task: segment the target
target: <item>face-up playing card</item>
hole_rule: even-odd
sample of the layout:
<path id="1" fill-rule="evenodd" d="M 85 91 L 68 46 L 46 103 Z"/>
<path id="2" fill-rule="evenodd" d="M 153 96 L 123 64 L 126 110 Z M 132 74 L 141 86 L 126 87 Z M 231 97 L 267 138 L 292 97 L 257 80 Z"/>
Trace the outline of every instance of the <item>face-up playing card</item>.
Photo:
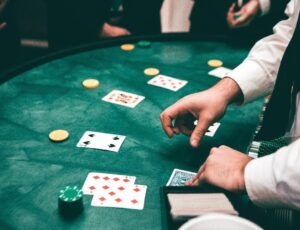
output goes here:
<path id="1" fill-rule="evenodd" d="M 100 132 L 86 131 L 82 137 L 81 138 L 77 145 L 77 147 L 89 148 L 105 150 L 109 151 L 118 152 L 122 144 L 126 137 L 121 135 L 102 133 Z"/>
<path id="2" fill-rule="evenodd" d="M 86 179 L 82 188 L 83 193 L 87 195 L 93 195 L 98 191 L 104 188 L 101 187 L 108 186 L 126 186 L 133 185 L 135 181 L 136 177 L 123 175 L 112 174 L 102 173 L 92 172 L 90 173 L 89 173 Z"/>
<path id="3" fill-rule="evenodd" d="M 122 91 L 118 90 L 114 90 L 109 93 L 109 94 L 102 98 L 103 101 L 105 101 L 116 104 L 121 105 L 128 107 L 133 108 L 141 102 L 145 97 L 143 96 L 138 95 Z"/>
<path id="4" fill-rule="evenodd" d="M 218 77 L 219 78 L 223 78 L 229 74 L 232 70 L 224 67 L 219 67 L 215 69 L 210 71 L 208 74 L 214 76 Z"/>
<path id="5" fill-rule="evenodd" d="M 184 186 L 185 182 L 193 178 L 196 174 L 196 173 L 188 171 L 178 169 L 174 169 L 171 176 L 170 177 L 167 183 L 167 186 Z"/>
<path id="6" fill-rule="evenodd" d="M 213 137 L 215 134 L 220 125 L 221 124 L 217 122 L 212 125 L 210 126 L 209 127 L 206 133 L 204 134 L 207 136 Z M 195 122 L 194 120 L 194 125 L 196 126 L 198 122 L 197 119 Z"/>
<path id="7" fill-rule="evenodd" d="M 148 84 L 164 88 L 174 91 L 177 91 L 183 87 L 189 82 L 187 81 L 178 79 L 163 75 L 159 75 L 153 78 L 149 81 L 148 80 Z"/>
<path id="8" fill-rule="evenodd" d="M 102 186 L 100 190 L 97 191 L 92 200 L 91 206 L 110 207 L 122 208 L 135 209 L 141 210 L 144 208 L 144 204 L 147 187 L 148 186 L 142 185 L 130 185 L 126 186 L 120 185 L 115 186 L 115 185 L 111 186 L 107 185 L 109 186 Z"/>

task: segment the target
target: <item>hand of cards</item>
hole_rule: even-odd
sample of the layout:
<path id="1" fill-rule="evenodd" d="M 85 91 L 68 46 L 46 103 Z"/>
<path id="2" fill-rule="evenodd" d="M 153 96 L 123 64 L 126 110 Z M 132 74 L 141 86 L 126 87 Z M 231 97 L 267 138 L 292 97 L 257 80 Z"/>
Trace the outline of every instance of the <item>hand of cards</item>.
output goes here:
<path id="1" fill-rule="evenodd" d="M 144 206 L 144 202 L 147 188 L 147 186 L 134 184 L 136 177 L 132 176 L 121 175 L 102 173 L 91 172 L 89 173 L 83 186 L 82 190 L 85 195 L 93 195 L 91 206 L 123 208 L 143 210 Z"/>

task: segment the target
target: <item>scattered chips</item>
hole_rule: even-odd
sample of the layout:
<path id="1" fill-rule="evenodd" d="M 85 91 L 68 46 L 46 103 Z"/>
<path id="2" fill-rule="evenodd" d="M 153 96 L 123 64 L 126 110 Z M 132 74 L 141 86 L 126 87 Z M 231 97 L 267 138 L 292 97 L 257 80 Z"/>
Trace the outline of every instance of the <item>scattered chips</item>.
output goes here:
<path id="1" fill-rule="evenodd" d="M 147 68 L 144 70 L 144 74 L 150 76 L 155 76 L 159 74 L 160 73 L 159 69 L 155 68 Z"/>
<path id="2" fill-rule="evenodd" d="M 56 130 L 52 131 L 49 135 L 49 139 L 54 142 L 61 142 L 67 140 L 69 136 L 69 133 L 65 130 Z"/>
<path id="3" fill-rule="evenodd" d="M 60 193 L 58 199 L 58 204 L 59 212 L 64 216 L 68 217 L 72 217 L 76 216 L 82 212 L 83 208 L 83 193 L 81 189 L 77 186 L 66 186 L 64 189 L 60 190 Z"/>
<path id="4" fill-rule="evenodd" d="M 213 59 L 208 61 L 208 65 L 212 67 L 219 67 L 223 65 L 223 62 L 221 60 Z"/>
<path id="5" fill-rule="evenodd" d="M 135 45 L 131 44 L 123 44 L 122 46 L 121 44 L 121 49 L 125 51 L 132 51 L 135 47 Z"/>
<path id="6" fill-rule="evenodd" d="M 99 85 L 99 81 L 96 79 L 87 79 L 82 82 L 82 83 L 85 88 L 89 89 L 93 89 L 98 87 Z"/>
<path id="7" fill-rule="evenodd" d="M 151 42 L 144 40 L 140 41 L 136 44 L 140 47 L 143 48 L 147 48 L 151 47 Z"/>

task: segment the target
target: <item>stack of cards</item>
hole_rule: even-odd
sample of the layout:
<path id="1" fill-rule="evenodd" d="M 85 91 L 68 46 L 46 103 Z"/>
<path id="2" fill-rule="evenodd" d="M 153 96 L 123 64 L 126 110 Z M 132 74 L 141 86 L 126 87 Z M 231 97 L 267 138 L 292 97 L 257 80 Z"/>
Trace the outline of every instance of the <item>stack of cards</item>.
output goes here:
<path id="1" fill-rule="evenodd" d="M 185 186 L 185 182 L 193 178 L 196 174 L 196 173 L 183 170 L 178 169 L 174 169 L 171 176 L 170 177 L 167 183 L 167 186 Z"/>
<path id="2" fill-rule="evenodd" d="M 147 186 L 134 184 L 136 177 L 132 176 L 121 175 L 102 173 L 91 172 L 88 175 L 83 186 L 82 190 L 85 195 L 93 195 L 91 206 L 108 207 L 123 208 L 143 210 L 144 204 L 146 194 Z"/>
<path id="3" fill-rule="evenodd" d="M 171 90 L 172 91 L 177 91 L 183 87 L 188 83 L 187 81 L 178 79 L 163 75 L 159 75 L 153 78 L 149 81 L 148 80 L 148 84 L 160 87 Z"/>
<path id="4" fill-rule="evenodd" d="M 86 131 L 82 137 L 81 138 L 77 145 L 77 147 L 90 148 L 104 150 L 115 152 L 118 152 L 120 148 L 126 137 L 121 135 L 103 133 L 99 132 L 90 131 Z"/>
<path id="5" fill-rule="evenodd" d="M 183 219 L 188 219 L 197 216 L 209 213 L 221 213 L 234 215 L 238 215 L 238 212 L 234 208 L 231 203 L 226 196 L 222 193 L 180 193 L 170 193 L 167 195 L 171 210 L 170 209 L 171 215 L 174 220 Z"/>

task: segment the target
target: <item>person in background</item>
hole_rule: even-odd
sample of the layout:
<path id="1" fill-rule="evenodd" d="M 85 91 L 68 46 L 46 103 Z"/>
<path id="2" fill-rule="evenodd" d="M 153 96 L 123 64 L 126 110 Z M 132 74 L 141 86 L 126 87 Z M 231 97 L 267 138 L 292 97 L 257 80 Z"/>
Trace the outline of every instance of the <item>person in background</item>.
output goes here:
<path id="1" fill-rule="evenodd" d="M 48 0 L 48 19 L 49 43 L 50 49 L 55 50 L 97 41 L 101 38 L 124 36 L 133 34 L 136 35 L 160 33 L 160 18 L 159 13 L 162 2 L 162 0 L 155 0 L 151 1 L 145 0 L 88 0 L 83 2 L 76 0 Z"/>
<path id="2" fill-rule="evenodd" d="M 284 9 L 288 1 L 286 0 L 250 0 L 246 1 L 240 0 L 236 1 L 232 0 L 227 1 L 213 0 L 196 0 L 190 17 L 191 25 L 190 32 L 193 34 L 214 35 L 223 36 L 230 36 L 234 38 L 253 41 L 254 42 L 265 36 L 266 36 L 272 33 L 272 29 L 275 24 L 281 20 L 285 19 Z M 212 11 L 208 10 L 210 9 L 215 9 Z"/>

